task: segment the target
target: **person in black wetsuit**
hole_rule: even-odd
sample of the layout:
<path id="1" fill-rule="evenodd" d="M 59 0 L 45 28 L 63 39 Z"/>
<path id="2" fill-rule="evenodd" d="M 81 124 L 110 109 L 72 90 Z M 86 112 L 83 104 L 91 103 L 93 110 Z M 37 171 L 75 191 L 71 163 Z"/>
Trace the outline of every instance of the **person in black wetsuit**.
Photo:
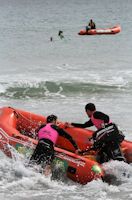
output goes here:
<path id="1" fill-rule="evenodd" d="M 54 158 L 54 146 L 56 145 L 59 135 L 67 139 L 71 142 L 74 147 L 76 151 L 77 154 L 78 152 L 78 147 L 76 143 L 69 134 L 62 129 L 57 126 L 57 116 L 53 115 L 49 115 L 47 118 L 47 124 L 44 124 L 37 130 L 38 134 L 38 138 L 39 140 L 35 150 L 34 151 L 30 159 L 29 165 L 30 164 L 35 164 L 39 165 L 40 164 L 45 170 L 45 175 L 46 175 L 50 174 L 51 170 L 51 164 Z"/>
<path id="2" fill-rule="evenodd" d="M 82 124 L 80 123 L 70 123 L 72 124 L 66 123 L 66 126 L 72 126 L 81 128 L 85 128 L 89 127 L 94 126 L 98 129 L 94 132 L 92 137 L 94 142 L 93 147 L 94 150 L 100 149 L 99 154 L 100 163 L 105 162 L 106 158 L 105 159 L 104 154 L 107 154 L 107 159 L 109 159 L 111 158 L 115 160 L 124 160 L 124 158 L 121 153 L 119 144 L 123 141 L 124 137 L 124 136 L 118 129 L 116 125 L 111 122 L 110 117 L 106 114 L 102 112 L 98 111 L 96 111 L 96 108 L 94 104 L 92 103 L 88 103 L 85 107 L 86 114 L 87 114 L 90 119 L 86 122 Z M 109 129 L 109 134 L 108 132 Z"/>
<path id="3" fill-rule="evenodd" d="M 90 20 L 87 26 L 86 27 L 86 31 L 88 31 L 92 29 L 96 29 L 96 25 L 94 21 L 91 19 Z"/>
<path id="4" fill-rule="evenodd" d="M 63 39 L 64 38 L 63 31 L 59 30 L 58 35 L 60 38 L 61 39 Z"/>
<path id="5" fill-rule="evenodd" d="M 94 21 L 91 19 L 90 18 L 89 24 L 87 25 L 89 25 L 91 29 L 96 29 L 96 25 Z"/>
<path id="6" fill-rule="evenodd" d="M 105 124 L 109 123 L 110 119 L 109 116 L 102 112 L 98 111 L 96 111 L 96 108 L 94 104 L 90 103 L 86 105 L 85 108 L 86 113 L 90 119 L 84 123 L 83 124 L 77 123 L 71 123 L 71 125 L 77 127 L 81 128 L 85 128 L 89 127 L 94 126 L 98 129 L 103 128 Z"/>

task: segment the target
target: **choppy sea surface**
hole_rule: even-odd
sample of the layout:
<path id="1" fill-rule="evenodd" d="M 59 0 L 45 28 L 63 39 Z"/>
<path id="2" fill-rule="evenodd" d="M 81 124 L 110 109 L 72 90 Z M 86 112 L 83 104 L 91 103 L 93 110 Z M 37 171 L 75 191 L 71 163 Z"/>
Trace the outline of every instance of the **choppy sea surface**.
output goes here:
<path id="1" fill-rule="evenodd" d="M 132 96 L 132 38 L 131 40 L 132 24 L 131 15 L 132 5 L 131 0 L 69 0 L 0 0 L 0 107 L 9 106 L 26 110 L 45 115 L 53 113 L 57 115 L 61 121 L 78 122 L 84 122 L 88 119 L 84 111 L 84 107 L 86 103 L 91 102 L 95 103 L 98 110 L 102 111 L 110 115 L 112 120 L 117 123 L 125 134 L 127 139 L 132 141 L 132 127 L 131 118 L 132 108 L 131 104 Z M 94 181 L 84 186 L 71 182 L 65 183 L 54 181 L 31 170 L 26 168 L 23 162 L 18 155 L 16 159 L 11 160 L 2 153 L 0 153 L 0 200 L 8 199 L 12 200 L 25 199 L 31 200 L 42 199 L 58 199 L 105 200 L 132 199 L 132 176 L 122 177 L 123 172 L 132 174 L 132 166 L 124 163 L 113 162 L 107 166 L 109 170 L 115 170 L 121 180 L 121 185 L 109 185 L 100 181 Z M 86 26 L 91 17 L 96 23 L 97 28 L 107 28 L 119 24 L 121 27 L 121 32 L 115 35 L 79 36 L 77 33 Z M 59 29 L 63 31 L 64 38 L 60 39 L 58 36 Z M 52 36 L 53 41 L 49 41 Z"/>

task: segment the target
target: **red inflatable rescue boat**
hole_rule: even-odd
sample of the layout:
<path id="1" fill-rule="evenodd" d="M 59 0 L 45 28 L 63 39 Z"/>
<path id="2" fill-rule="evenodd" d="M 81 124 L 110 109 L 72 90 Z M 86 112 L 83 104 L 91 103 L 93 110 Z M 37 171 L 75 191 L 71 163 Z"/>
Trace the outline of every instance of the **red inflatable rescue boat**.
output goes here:
<path id="1" fill-rule="evenodd" d="M 12 157 L 11 151 L 9 145 L 13 146 L 18 152 L 29 156 L 32 154 L 33 150 L 38 142 L 35 136 L 36 136 L 35 130 L 42 124 L 46 122 L 46 117 L 29 112 L 18 109 L 16 109 L 9 107 L 0 108 L 0 149 L 8 156 Z M 72 180 L 81 184 L 85 184 L 95 179 L 104 177 L 105 173 L 103 169 L 102 165 L 96 162 L 96 152 L 94 151 L 90 152 L 88 156 L 80 156 L 74 153 L 75 149 L 74 148 L 69 141 L 64 138 L 59 136 L 58 142 L 55 148 L 56 155 L 55 159 L 57 163 L 61 164 L 62 167 L 66 176 Z M 79 148 L 83 150 L 92 146 L 92 144 L 89 140 L 94 131 L 85 129 L 72 127 L 66 128 L 64 123 L 58 121 L 58 127 L 62 128 L 68 132 L 73 138 L 76 142 Z M 125 140 L 121 144 L 121 149 L 128 163 L 132 163 L 132 142 Z"/>
<path id="2" fill-rule="evenodd" d="M 101 29 L 93 29 L 86 31 L 87 30 L 82 30 L 77 34 L 82 35 L 96 35 L 111 34 L 116 34 L 120 32 L 121 31 L 121 27 L 118 25 L 111 28 Z"/>
<path id="3" fill-rule="evenodd" d="M 4 108 L 0 108 L 0 149 L 8 156 L 12 157 L 12 154 L 10 146 L 14 147 L 18 152 L 24 154 L 29 157 L 32 153 L 38 141 L 35 138 L 35 130 L 43 123 L 45 123 L 46 119 L 44 116 L 38 115 L 28 112 L 21 110 L 16 109 L 9 107 L 2 107 Z M 80 156 L 74 153 L 75 149 L 72 146 L 69 141 L 64 140 L 60 137 L 58 143 L 56 148 L 55 146 L 55 157 L 54 162 L 58 163 L 66 177 L 70 178 L 72 180 L 81 184 L 85 184 L 93 180 L 94 179 L 101 178 L 104 176 L 104 172 L 100 164 L 97 163 L 94 159 L 96 159 L 92 155 L 87 158 L 85 157 Z M 76 139 L 77 135 L 81 135 L 81 130 L 79 130 L 78 134 L 77 133 L 75 137 L 72 138 Z M 82 148 L 81 139 L 79 143 L 77 140 L 78 145 Z M 64 124 L 60 124 L 61 127 Z M 71 151 L 66 151 L 69 150 Z"/>

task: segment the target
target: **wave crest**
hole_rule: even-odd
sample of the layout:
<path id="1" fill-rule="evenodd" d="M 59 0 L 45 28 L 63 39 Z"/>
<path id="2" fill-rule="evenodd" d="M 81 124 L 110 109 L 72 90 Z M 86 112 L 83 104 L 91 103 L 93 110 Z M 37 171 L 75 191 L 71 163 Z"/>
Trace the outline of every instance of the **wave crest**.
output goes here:
<path id="1" fill-rule="evenodd" d="M 124 86 L 103 84 L 101 83 L 96 83 L 76 82 L 58 82 L 46 81 L 42 81 L 40 82 L 17 82 L 10 84 L 4 84 L 6 83 L 1 84 L 1 88 L 0 95 L 2 97 L 17 99 L 34 98 L 38 99 L 39 98 L 58 97 L 64 97 L 78 95 L 78 96 L 88 94 L 103 93 L 101 94 L 108 93 L 115 93 L 125 90 L 125 88 Z"/>

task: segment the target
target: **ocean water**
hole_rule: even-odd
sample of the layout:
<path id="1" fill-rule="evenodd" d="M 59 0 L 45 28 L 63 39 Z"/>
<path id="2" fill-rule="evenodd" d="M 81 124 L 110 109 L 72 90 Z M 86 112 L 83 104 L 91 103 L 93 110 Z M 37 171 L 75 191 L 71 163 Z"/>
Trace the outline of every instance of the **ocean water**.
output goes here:
<path id="1" fill-rule="evenodd" d="M 86 103 L 91 102 L 95 103 L 98 110 L 102 111 L 110 115 L 112 120 L 118 124 L 128 140 L 132 140 L 132 127 L 131 118 L 132 108 L 131 104 L 132 96 L 132 55 L 131 51 L 132 47 L 131 32 L 132 26 L 131 15 L 132 5 L 131 0 L 80 0 L 11 0 L 0 0 L 0 100 L 0 107 L 6 106 L 10 106 L 34 112 L 39 114 L 48 115 L 52 113 L 58 115 L 59 119 L 63 121 L 76 122 L 84 122 L 88 119 L 84 111 L 84 107 Z M 130 165 L 112 162 L 112 166 L 108 165 L 108 169 L 115 169 L 122 181 L 120 185 L 109 185 L 100 181 L 94 181 L 84 186 L 81 186 L 72 182 L 66 183 L 55 182 L 32 171 L 24 167 L 24 163 L 19 159 L 11 160 L 1 153 L 0 156 L 0 200 L 11 199 L 23 199 L 50 199 L 72 199 L 106 200 L 117 199 L 132 199 L 132 190 L 131 188 L 132 178 L 122 177 L 122 171 L 126 171 L 131 174 L 132 170 Z M 107 28 L 119 24 L 122 30 L 119 34 L 113 35 L 79 36 L 77 33 L 86 26 L 91 17 L 96 23 L 97 28 Z M 60 39 L 58 36 L 59 29 L 63 31 L 64 38 Z M 53 42 L 49 41 L 52 36 Z"/>

